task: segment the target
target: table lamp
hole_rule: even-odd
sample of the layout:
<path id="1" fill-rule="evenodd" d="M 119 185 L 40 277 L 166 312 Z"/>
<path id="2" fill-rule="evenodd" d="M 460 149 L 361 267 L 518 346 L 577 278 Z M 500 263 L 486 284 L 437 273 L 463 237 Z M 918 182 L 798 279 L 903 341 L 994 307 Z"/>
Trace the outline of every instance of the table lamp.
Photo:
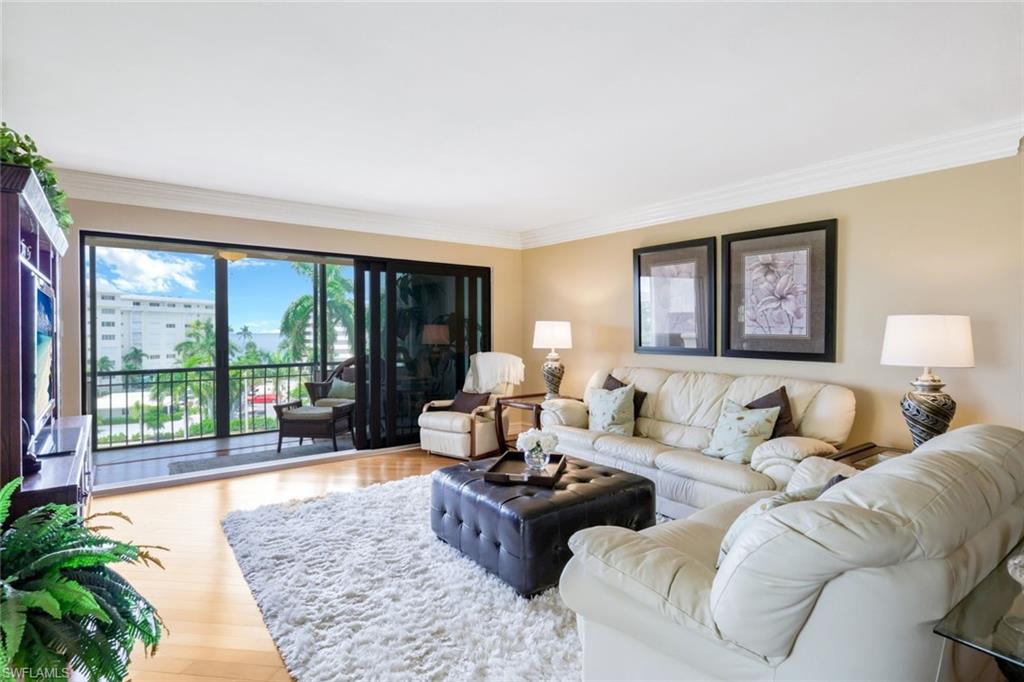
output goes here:
<path id="1" fill-rule="evenodd" d="M 555 349 L 572 349 L 571 323 L 567 321 L 536 321 L 533 342 L 533 348 L 538 349 L 546 348 L 550 349 L 542 368 L 546 389 L 546 399 L 557 398 L 561 381 L 564 375 L 564 368 Z"/>
<path id="2" fill-rule="evenodd" d="M 892 315 L 887 318 L 880 364 L 887 365 L 924 367 L 921 375 L 911 383 L 914 389 L 903 396 L 900 406 L 916 447 L 947 430 L 956 410 L 956 402 L 941 390 L 945 384 L 931 370 L 936 367 L 957 368 L 974 366 L 974 358 L 970 317 L 957 315 Z"/>

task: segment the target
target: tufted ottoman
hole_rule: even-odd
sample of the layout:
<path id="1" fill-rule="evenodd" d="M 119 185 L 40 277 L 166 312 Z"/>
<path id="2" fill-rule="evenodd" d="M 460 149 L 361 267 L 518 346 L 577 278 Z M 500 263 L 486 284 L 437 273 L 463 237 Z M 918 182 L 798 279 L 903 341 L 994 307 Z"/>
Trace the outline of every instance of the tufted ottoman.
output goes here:
<path id="1" fill-rule="evenodd" d="M 558 584 L 560 573 L 572 555 L 566 543 L 577 530 L 600 525 L 614 525 L 639 530 L 655 524 L 655 487 L 653 482 L 640 476 L 568 457 L 566 469 L 554 488 L 525 485 L 498 485 L 483 480 L 483 472 L 493 462 L 493 458 L 453 466 L 435 471 L 432 476 L 431 527 L 437 536 L 503 580 L 524 596 L 532 595 Z"/>

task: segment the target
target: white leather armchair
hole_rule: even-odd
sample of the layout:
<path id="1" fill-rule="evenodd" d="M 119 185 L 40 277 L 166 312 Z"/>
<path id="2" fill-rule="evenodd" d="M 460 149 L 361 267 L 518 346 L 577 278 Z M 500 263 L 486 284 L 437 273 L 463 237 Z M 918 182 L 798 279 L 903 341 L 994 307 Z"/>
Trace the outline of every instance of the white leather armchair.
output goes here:
<path id="1" fill-rule="evenodd" d="M 435 400 L 425 404 L 418 419 L 421 448 L 429 453 L 464 459 L 473 459 L 495 454 L 498 449 L 498 440 L 495 422 L 495 405 L 498 398 L 512 395 L 517 384 L 507 381 L 501 381 L 486 389 L 481 389 L 477 378 L 479 356 L 506 354 L 480 353 L 471 357 L 470 367 L 463 386 L 464 391 L 475 393 L 490 393 L 488 404 L 475 408 L 470 414 L 447 410 L 454 400 Z M 508 413 L 503 416 L 503 428 L 508 429 Z M 515 358 L 521 366 L 521 360 Z"/>
<path id="2" fill-rule="evenodd" d="M 756 519 L 743 529 L 720 567 L 715 566 L 722 537 L 738 514 L 757 499 L 773 493 L 761 491 L 701 510 L 686 518 L 639 532 L 599 526 L 579 532 L 569 541 L 574 553 L 561 578 L 560 591 L 566 603 L 577 612 L 583 646 L 585 679 L 648 680 L 977 680 L 994 670 L 987 658 L 934 635 L 931 628 L 995 566 L 1024 534 L 1024 432 L 1007 427 L 980 425 L 959 429 L 929 441 L 911 454 L 882 463 L 826 491 L 818 500 L 786 504 Z"/>

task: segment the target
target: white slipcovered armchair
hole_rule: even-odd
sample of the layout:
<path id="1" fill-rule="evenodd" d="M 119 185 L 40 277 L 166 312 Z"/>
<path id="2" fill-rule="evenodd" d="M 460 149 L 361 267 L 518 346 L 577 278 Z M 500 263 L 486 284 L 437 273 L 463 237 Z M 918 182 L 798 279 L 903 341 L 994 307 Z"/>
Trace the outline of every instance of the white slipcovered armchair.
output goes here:
<path id="1" fill-rule="evenodd" d="M 512 395 L 516 386 L 523 382 L 525 370 L 522 359 L 511 354 L 495 352 L 485 352 L 471 355 L 470 364 L 462 390 L 471 393 L 490 393 L 487 404 L 476 408 L 470 414 L 448 410 L 454 400 L 435 400 L 425 404 L 418 420 L 421 448 L 430 453 L 464 459 L 473 459 L 495 454 L 499 448 L 495 420 L 495 404 L 498 398 Z M 507 429 L 508 416 L 506 412 L 503 416 L 503 429 Z"/>
<path id="2" fill-rule="evenodd" d="M 715 505 L 682 519 L 637 532 L 622 528 L 596 527 L 575 533 L 569 543 L 574 555 L 561 576 L 561 596 L 578 615 L 583 647 L 583 677 L 592 680 L 978 680 L 993 670 L 987 657 L 950 643 L 931 632 L 934 625 L 991 571 L 1024 534 L 1024 432 L 1009 427 L 981 425 L 964 427 L 927 442 L 911 454 L 888 460 L 832 487 L 815 500 L 785 504 L 743 526 L 722 564 L 716 568 L 721 540 L 740 511 L 771 492 L 759 492 Z"/>

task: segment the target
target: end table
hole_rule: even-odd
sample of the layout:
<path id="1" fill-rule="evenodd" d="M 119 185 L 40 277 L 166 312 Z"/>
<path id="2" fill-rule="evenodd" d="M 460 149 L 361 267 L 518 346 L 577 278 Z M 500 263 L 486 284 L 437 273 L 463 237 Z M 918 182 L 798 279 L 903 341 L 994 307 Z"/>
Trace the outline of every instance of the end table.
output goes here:
<path id="1" fill-rule="evenodd" d="M 871 442 L 866 442 L 839 451 L 828 458 L 861 470 L 866 469 L 887 460 L 911 452 L 906 449 L 888 446 L 881 446 Z"/>

